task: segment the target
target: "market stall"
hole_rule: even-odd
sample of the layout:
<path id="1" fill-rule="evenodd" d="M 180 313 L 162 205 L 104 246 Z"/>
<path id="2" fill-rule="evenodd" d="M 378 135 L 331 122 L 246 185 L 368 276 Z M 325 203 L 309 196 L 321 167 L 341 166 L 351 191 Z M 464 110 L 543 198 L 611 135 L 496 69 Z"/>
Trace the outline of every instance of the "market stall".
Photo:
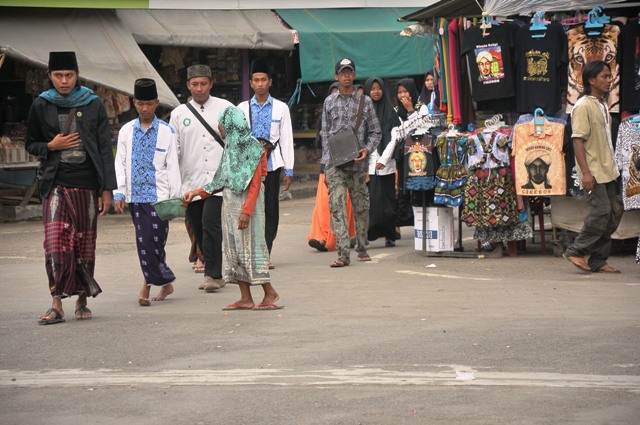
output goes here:
<path id="1" fill-rule="evenodd" d="M 605 2 L 611 9 L 600 6 L 602 2 L 538 1 L 487 1 L 473 16 L 458 16 L 457 11 L 476 2 L 438 2 L 403 19 L 421 22 L 405 34 L 432 28 L 439 35 L 436 46 L 434 71 L 439 99 L 437 110 L 458 130 L 458 134 L 439 130 L 433 133 L 433 148 L 444 145 L 437 140 L 447 139 L 448 151 L 440 159 L 456 156 L 456 151 L 461 149 L 465 167 L 464 194 L 459 219 L 474 230 L 479 249 L 493 250 L 498 242 L 507 246 L 510 255 L 516 255 L 520 242 L 533 236 L 532 216 L 539 218 L 550 213 L 553 226 L 573 231 L 579 230 L 584 216 L 578 213 L 585 208 L 584 193 L 577 182 L 571 140 L 570 113 L 582 90 L 581 73 L 583 64 L 599 58 L 611 66 L 613 84 L 607 100 L 612 119 L 613 146 L 622 176 L 620 190 L 626 211 L 614 238 L 626 239 L 640 236 L 640 220 L 637 199 L 640 192 L 635 185 L 637 170 L 633 155 L 637 156 L 640 125 L 631 123 L 639 121 L 640 99 L 633 66 L 638 60 L 638 5 L 620 1 Z M 488 124 L 484 120 L 496 114 L 503 120 L 499 126 Z M 443 200 L 435 199 L 431 207 L 443 207 Z M 451 180 L 441 184 L 450 188 Z"/>

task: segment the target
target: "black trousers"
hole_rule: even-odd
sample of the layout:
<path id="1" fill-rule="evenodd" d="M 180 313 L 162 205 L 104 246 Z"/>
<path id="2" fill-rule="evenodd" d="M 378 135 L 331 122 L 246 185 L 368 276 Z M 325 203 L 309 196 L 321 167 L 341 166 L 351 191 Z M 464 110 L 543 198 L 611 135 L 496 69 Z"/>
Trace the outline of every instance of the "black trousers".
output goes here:
<path id="1" fill-rule="evenodd" d="M 222 279 L 222 225 L 221 221 L 222 207 L 222 197 L 218 196 L 211 196 L 211 197 L 192 202 L 187 206 L 187 213 L 196 238 L 197 243 L 201 248 L 204 256 L 205 266 L 205 276 L 209 276 L 218 279 Z"/>
<path id="2" fill-rule="evenodd" d="M 280 181 L 282 167 L 267 173 L 264 183 L 265 215 L 265 239 L 269 253 L 271 253 L 273 242 L 276 238 L 279 222 L 279 203 Z"/>

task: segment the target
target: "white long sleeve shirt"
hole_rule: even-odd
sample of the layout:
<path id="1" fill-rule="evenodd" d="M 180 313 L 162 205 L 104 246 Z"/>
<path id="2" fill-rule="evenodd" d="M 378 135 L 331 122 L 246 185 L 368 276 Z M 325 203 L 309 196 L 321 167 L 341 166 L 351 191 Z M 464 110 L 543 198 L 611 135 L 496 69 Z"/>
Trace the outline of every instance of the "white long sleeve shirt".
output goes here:
<path id="1" fill-rule="evenodd" d="M 157 135 L 154 146 L 150 146 L 151 151 L 144 155 L 150 157 L 155 168 L 155 183 L 155 187 L 149 188 L 149 192 L 140 192 L 141 188 L 133 188 L 132 182 L 135 173 L 141 171 L 132 167 L 134 128 L 140 129 L 139 120 L 135 119 L 125 124 L 119 131 L 115 167 L 118 188 L 114 192 L 114 199 L 124 201 L 128 203 L 136 202 L 136 197 L 149 199 L 157 197 L 154 202 L 180 197 L 181 181 L 175 132 L 169 125 L 162 121 L 156 119 Z"/>
<path id="2" fill-rule="evenodd" d="M 171 112 L 170 125 L 176 130 L 178 149 L 178 154 L 182 180 L 182 193 L 199 188 L 210 182 L 213 178 L 222 158 L 223 148 L 185 105 L 180 105 Z M 218 126 L 218 115 L 226 108 L 234 105 L 226 100 L 210 96 L 208 101 L 204 105 L 200 105 L 194 101 L 190 101 L 191 105 L 201 114 L 209 125 L 217 132 Z"/>
<path id="3" fill-rule="evenodd" d="M 283 102 L 270 96 L 267 101 L 272 101 L 272 107 L 271 122 L 269 140 L 272 144 L 277 144 L 270 156 L 268 164 L 268 171 L 273 171 L 284 166 L 284 176 L 293 176 L 294 160 L 294 142 L 289 107 Z M 250 102 L 255 102 L 255 96 L 249 101 L 243 101 L 237 106 L 242 110 L 249 121 L 250 106 Z M 256 121 L 255 117 L 250 121 L 252 124 Z"/>

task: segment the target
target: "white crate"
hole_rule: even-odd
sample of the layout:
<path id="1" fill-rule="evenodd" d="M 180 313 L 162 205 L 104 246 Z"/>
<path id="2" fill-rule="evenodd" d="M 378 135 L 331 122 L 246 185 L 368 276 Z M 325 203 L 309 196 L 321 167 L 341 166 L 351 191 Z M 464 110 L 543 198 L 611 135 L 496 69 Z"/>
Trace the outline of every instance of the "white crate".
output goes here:
<path id="1" fill-rule="evenodd" d="M 454 247 L 454 226 L 453 209 L 446 207 L 426 207 L 426 230 L 425 234 L 426 240 L 426 251 L 431 252 L 436 252 L 453 251 Z M 414 225 L 415 247 L 416 250 L 422 251 L 423 247 L 423 209 L 420 207 L 413 207 L 414 215 Z"/>

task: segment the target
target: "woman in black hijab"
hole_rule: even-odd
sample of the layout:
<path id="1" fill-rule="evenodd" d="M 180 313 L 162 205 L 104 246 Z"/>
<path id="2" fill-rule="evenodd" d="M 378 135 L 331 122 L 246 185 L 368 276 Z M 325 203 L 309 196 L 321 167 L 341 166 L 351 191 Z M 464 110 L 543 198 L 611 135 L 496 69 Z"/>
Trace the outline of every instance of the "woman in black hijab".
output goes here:
<path id="1" fill-rule="evenodd" d="M 395 180 L 395 161 L 389 161 L 389 165 L 380 170 L 375 169 L 378 160 L 391 140 L 391 130 L 400 123 L 398 116 L 385 93 L 383 79 L 376 77 L 371 77 L 364 83 L 364 93 L 372 99 L 382 132 L 381 142 L 376 150 L 370 154 L 369 171 L 370 183 L 369 181 L 370 201 L 368 239 L 372 241 L 385 236 L 385 246 L 395 246 L 396 235 L 395 228 L 396 193 Z"/>

